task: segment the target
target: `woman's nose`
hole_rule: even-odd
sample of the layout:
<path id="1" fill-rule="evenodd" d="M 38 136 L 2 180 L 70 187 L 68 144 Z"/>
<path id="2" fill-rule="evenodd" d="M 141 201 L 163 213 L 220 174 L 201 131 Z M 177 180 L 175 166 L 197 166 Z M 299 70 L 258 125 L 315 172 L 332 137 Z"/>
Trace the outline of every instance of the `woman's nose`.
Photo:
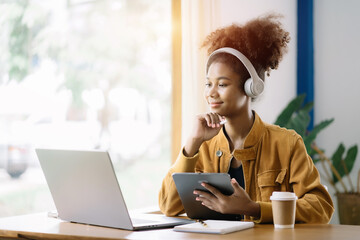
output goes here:
<path id="1" fill-rule="evenodd" d="M 207 92 L 207 95 L 210 97 L 215 97 L 217 95 L 217 91 L 216 86 L 212 86 L 211 88 L 210 86 Z"/>

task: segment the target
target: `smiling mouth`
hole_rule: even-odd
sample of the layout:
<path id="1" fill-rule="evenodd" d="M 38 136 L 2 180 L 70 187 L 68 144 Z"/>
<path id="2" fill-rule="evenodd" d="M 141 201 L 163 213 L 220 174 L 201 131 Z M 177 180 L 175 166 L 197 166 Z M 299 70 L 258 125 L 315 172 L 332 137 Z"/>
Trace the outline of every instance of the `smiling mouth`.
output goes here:
<path id="1" fill-rule="evenodd" d="M 210 107 L 215 108 L 221 106 L 222 102 L 211 102 L 213 103 L 209 103 Z"/>

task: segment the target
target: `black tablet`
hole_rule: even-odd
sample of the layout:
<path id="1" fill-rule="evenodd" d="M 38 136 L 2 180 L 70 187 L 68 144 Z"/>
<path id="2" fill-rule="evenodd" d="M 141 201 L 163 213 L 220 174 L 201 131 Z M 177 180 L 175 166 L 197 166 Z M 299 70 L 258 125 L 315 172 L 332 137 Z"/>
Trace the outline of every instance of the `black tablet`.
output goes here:
<path id="1" fill-rule="evenodd" d="M 204 187 L 200 186 L 203 181 L 213 186 L 226 195 L 231 195 L 233 192 L 233 188 L 231 184 L 229 174 L 225 173 L 174 173 L 172 176 L 174 180 L 177 190 L 183 205 L 186 213 L 189 218 L 196 219 L 211 219 L 234 220 L 239 220 L 242 216 L 236 215 L 222 214 L 218 212 L 212 210 L 202 205 L 200 201 L 196 201 L 196 195 L 192 193 L 195 189 L 204 191 L 208 191 Z"/>

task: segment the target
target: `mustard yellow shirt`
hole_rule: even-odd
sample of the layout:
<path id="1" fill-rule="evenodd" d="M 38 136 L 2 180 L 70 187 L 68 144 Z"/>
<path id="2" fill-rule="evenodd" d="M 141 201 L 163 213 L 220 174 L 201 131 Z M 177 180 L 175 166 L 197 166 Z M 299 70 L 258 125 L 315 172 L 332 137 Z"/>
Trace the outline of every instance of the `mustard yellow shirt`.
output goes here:
<path id="1" fill-rule="evenodd" d="M 169 170 L 163 181 L 159 196 L 159 205 L 162 212 L 168 216 L 174 216 L 185 212 L 172 178 L 172 173 L 179 172 L 185 172 L 228 173 L 232 157 L 242 162 L 244 175 L 245 189 L 252 200 L 260 203 L 261 215 L 258 220 L 248 216 L 244 217 L 260 223 L 272 222 L 272 208 L 270 197 L 273 191 L 290 191 L 295 193 L 298 198 L 296 206 L 296 222 L 313 223 L 328 223 L 334 211 L 333 203 L 329 194 L 321 183 L 319 174 L 311 158 L 308 154 L 302 139 L 295 131 L 264 123 L 256 113 L 254 123 L 244 142 L 244 149 L 235 150 L 231 154 L 228 143 L 223 129 L 213 138 L 203 143 L 195 157 L 185 157 L 182 150 L 173 166 Z"/>

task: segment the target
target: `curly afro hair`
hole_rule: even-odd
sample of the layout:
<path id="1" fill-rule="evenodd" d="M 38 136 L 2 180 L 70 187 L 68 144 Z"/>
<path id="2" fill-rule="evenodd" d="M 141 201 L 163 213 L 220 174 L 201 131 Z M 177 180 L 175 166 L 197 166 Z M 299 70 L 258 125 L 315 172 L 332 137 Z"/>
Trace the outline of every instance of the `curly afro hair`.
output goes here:
<path id="1" fill-rule="evenodd" d="M 230 47 L 236 49 L 244 54 L 252 63 L 258 72 L 258 73 L 266 71 L 268 76 L 271 70 L 277 68 L 283 56 L 287 51 L 287 45 L 290 40 L 289 32 L 285 31 L 279 21 L 280 15 L 273 14 L 269 14 L 249 21 L 243 25 L 232 24 L 232 25 L 219 29 L 209 34 L 201 46 L 206 48 L 209 55 L 216 50 L 223 47 Z M 241 77 L 249 77 L 249 75 L 244 67 L 235 57 L 225 53 L 226 54 L 217 54 L 220 56 L 214 57 L 213 61 L 218 61 L 231 64 L 235 71 L 239 73 Z"/>

